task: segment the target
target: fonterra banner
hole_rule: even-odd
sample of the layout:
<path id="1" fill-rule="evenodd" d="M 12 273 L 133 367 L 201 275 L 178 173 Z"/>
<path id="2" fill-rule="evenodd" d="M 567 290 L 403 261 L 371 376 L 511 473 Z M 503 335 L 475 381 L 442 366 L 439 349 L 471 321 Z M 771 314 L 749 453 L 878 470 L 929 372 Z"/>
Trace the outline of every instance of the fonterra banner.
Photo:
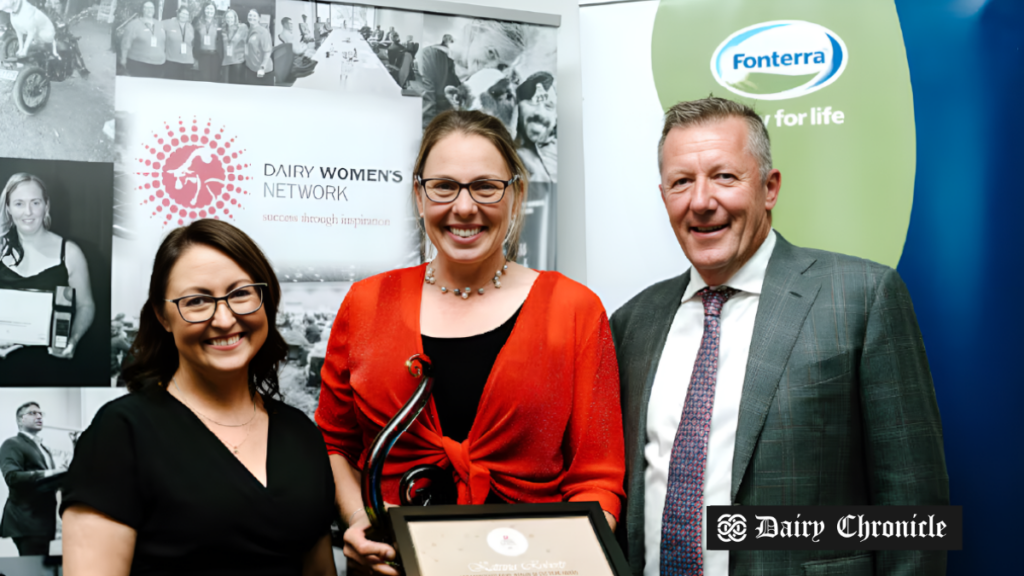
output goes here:
<path id="1" fill-rule="evenodd" d="M 716 95 L 750 104 L 763 118 L 771 136 L 774 165 L 783 172 L 783 189 L 773 216 L 773 225 L 794 244 L 853 254 L 896 267 L 902 252 L 912 206 L 915 171 L 915 133 L 912 94 L 905 52 L 895 7 L 890 0 L 859 0 L 855 2 L 810 2 L 799 0 L 661 0 L 652 36 L 652 68 L 659 99 L 665 110 L 676 102 Z"/>

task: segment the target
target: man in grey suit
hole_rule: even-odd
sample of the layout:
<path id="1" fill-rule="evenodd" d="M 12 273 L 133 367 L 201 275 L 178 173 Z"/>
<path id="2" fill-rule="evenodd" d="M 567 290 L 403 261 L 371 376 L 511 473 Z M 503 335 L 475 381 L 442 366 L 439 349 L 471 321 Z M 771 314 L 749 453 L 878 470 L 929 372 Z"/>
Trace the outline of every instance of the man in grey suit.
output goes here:
<path id="1" fill-rule="evenodd" d="M 56 508 L 55 483 L 43 481 L 61 472 L 56 467 L 51 454 L 38 438 L 38 433 L 43 429 L 43 414 L 36 402 L 29 402 L 19 407 L 16 411 L 19 434 L 4 441 L 0 449 L 0 470 L 9 489 L 9 494 L 0 523 L 0 537 L 11 537 L 18 549 L 21 556 L 47 555 L 56 531 Z"/>
<path id="2" fill-rule="evenodd" d="M 793 246 L 771 228 L 771 213 L 781 189 L 781 172 L 772 168 L 769 138 L 761 118 L 745 105 L 714 97 L 675 105 L 668 111 L 659 148 L 662 198 L 678 241 L 693 267 L 687 272 L 643 290 L 610 318 L 620 369 L 627 464 L 627 507 L 620 536 L 636 576 L 706 575 L 945 574 L 945 552 L 795 551 L 707 551 L 706 505 L 946 505 L 948 487 L 939 414 L 923 342 L 906 287 L 894 269 L 855 257 Z"/>

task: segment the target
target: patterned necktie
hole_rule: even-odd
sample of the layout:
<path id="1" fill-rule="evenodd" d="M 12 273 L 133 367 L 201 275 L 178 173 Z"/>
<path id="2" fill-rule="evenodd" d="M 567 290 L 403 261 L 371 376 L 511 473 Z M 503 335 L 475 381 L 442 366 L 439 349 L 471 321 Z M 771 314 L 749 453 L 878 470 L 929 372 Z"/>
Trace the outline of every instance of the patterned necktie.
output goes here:
<path id="1" fill-rule="evenodd" d="M 730 288 L 714 291 L 708 287 L 699 291 L 705 311 L 703 335 L 687 392 L 681 419 L 673 444 L 662 524 L 660 567 L 660 576 L 703 576 L 701 538 L 703 503 L 704 476 L 718 365 L 720 330 L 720 312 L 725 302 L 738 291 Z"/>

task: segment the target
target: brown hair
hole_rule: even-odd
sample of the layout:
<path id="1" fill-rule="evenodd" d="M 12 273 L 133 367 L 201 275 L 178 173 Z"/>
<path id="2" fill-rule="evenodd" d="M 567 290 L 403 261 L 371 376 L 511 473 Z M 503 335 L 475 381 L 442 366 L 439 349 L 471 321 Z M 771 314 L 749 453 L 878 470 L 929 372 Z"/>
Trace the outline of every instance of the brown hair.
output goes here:
<path id="1" fill-rule="evenodd" d="M 127 381 L 129 390 L 136 391 L 153 378 L 166 385 L 178 368 L 179 358 L 173 335 L 165 330 L 157 318 L 156 307 L 164 309 L 167 287 L 171 270 L 184 252 L 193 245 L 203 245 L 218 250 L 235 262 L 250 275 L 254 282 L 266 282 L 263 304 L 269 325 L 267 339 L 251 361 L 248 368 L 250 390 L 272 398 L 280 395 L 277 372 L 278 364 L 287 356 L 288 346 L 276 327 L 276 316 L 280 302 L 281 290 L 272 266 L 254 241 L 238 228 L 218 220 L 200 218 L 187 226 L 175 229 L 164 239 L 155 256 L 147 300 L 140 314 L 139 330 L 130 351 L 135 360 L 123 370 L 123 378 Z"/>
<path id="2" fill-rule="evenodd" d="M 503 157 L 511 175 L 520 177 L 511 187 L 514 194 L 511 221 L 506 239 L 505 254 L 507 261 L 515 261 L 518 255 L 519 242 L 525 219 L 522 214 L 522 207 L 525 202 L 528 186 L 528 171 L 517 153 L 514 142 L 505 126 L 499 119 L 479 111 L 450 110 L 440 114 L 433 119 L 424 132 L 419 153 L 414 166 L 414 175 L 421 177 L 427 159 L 433 147 L 444 138 L 453 133 L 481 136 L 491 142 Z M 426 234 L 424 224 L 420 218 L 421 244 L 421 257 L 426 261 Z M 415 202 L 416 190 L 415 183 L 412 192 Z"/>

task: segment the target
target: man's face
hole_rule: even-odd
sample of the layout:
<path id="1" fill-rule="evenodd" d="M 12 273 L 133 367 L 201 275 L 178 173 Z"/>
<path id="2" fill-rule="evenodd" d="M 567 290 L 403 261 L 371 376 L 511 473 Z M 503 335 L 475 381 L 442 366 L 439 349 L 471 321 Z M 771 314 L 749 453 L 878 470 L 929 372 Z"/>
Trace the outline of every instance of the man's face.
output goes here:
<path id="1" fill-rule="evenodd" d="M 38 405 L 30 405 L 25 410 L 19 420 L 19 429 L 29 432 L 36 433 L 43 429 L 43 414 Z"/>
<path id="2" fill-rule="evenodd" d="M 515 98 L 514 79 L 504 72 L 494 69 L 485 69 L 478 72 L 457 87 L 452 86 L 446 87 L 446 95 L 454 108 L 465 110 L 479 110 L 496 117 L 501 120 L 510 131 L 516 126 L 517 113 Z"/>
<path id="3" fill-rule="evenodd" d="M 538 143 L 546 142 L 555 130 L 557 117 L 557 102 L 554 84 L 548 91 L 542 83 L 537 83 L 535 92 L 532 98 L 524 100 L 519 103 L 519 112 L 525 127 L 525 135 L 531 142 Z"/>
<path id="4" fill-rule="evenodd" d="M 746 121 L 740 118 L 728 118 L 703 125 L 671 129 L 663 145 L 661 193 L 668 215 L 678 240 L 687 258 L 708 284 L 714 286 L 726 283 L 751 257 L 766 237 L 770 227 L 768 212 L 776 203 L 781 181 L 779 170 L 772 170 L 765 182 L 761 182 L 757 161 L 747 149 L 748 134 Z"/>

